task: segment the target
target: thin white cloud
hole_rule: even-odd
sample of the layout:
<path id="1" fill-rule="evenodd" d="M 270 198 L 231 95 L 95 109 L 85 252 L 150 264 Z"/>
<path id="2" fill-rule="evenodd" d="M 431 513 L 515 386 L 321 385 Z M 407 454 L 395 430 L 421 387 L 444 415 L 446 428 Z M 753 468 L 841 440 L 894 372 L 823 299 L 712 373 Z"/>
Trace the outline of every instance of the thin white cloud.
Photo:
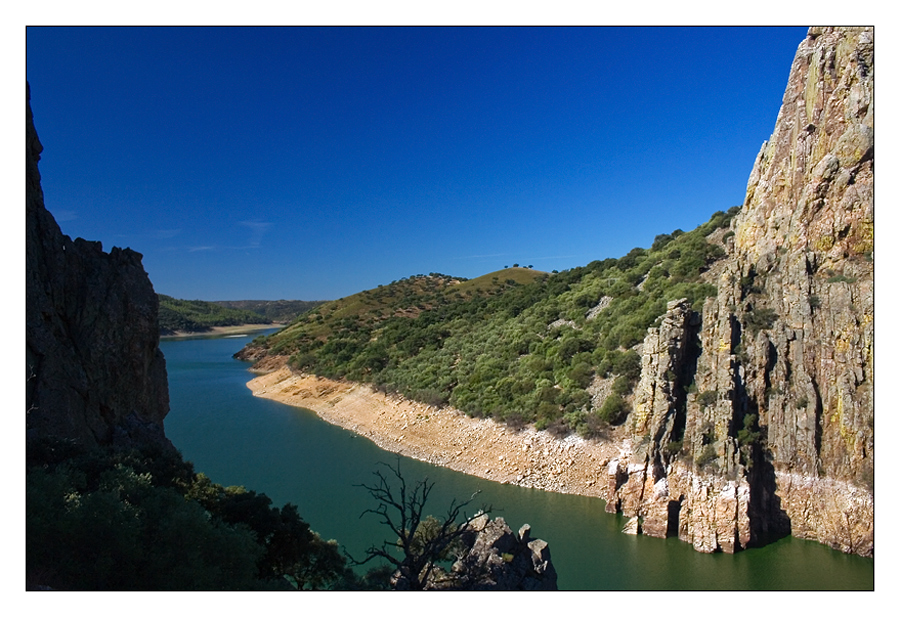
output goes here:
<path id="1" fill-rule="evenodd" d="M 163 229 L 155 230 L 151 235 L 157 239 L 169 239 L 174 237 L 178 235 L 182 232 L 182 229 Z"/>
<path id="2" fill-rule="evenodd" d="M 254 221 L 241 221 L 240 224 L 248 227 L 251 231 L 250 238 L 246 247 L 240 247 L 243 248 L 254 248 L 259 247 L 263 236 L 271 225 L 272 223 L 252 220 Z"/>
<path id="3" fill-rule="evenodd" d="M 188 248 L 189 252 L 206 251 L 210 250 L 214 250 L 217 248 L 214 246 L 198 246 L 196 247 L 190 247 Z"/>

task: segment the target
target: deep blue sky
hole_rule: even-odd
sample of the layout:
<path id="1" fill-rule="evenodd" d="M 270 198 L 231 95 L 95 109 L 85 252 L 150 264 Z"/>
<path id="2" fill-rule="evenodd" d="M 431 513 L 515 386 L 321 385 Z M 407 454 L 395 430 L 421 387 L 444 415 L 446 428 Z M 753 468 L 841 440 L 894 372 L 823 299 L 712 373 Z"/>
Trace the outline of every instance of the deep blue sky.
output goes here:
<path id="1" fill-rule="evenodd" d="M 36 127 L 45 149 L 40 164 L 46 204 L 66 234 L 138 250 L 157 292 L 193 299 L 333 299 L 417 273 L 439 272 L 471 278 L 516 263 L 547 271 L 567 269 L 650 245 L 657 234 L 696 227 L 715 211 L 741 204 L 755 155 L 773 130 L 795 50 L 804 37 L 806 28 L 658 28 L 122 28 L 27 28 L 27 69 Z"/>

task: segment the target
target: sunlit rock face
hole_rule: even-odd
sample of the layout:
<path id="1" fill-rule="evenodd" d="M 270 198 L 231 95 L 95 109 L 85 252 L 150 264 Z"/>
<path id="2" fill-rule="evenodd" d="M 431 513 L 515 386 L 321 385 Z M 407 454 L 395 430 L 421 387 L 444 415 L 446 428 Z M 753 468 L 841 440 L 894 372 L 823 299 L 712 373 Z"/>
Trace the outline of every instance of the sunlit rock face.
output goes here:
<path id="1" fill-rule="evenodd" d="M 643 369 L 629 423 L 634 445 L 609 467 L 609 509 L 639 518 L 642 532 L 653 536 L 677 535 L 702 551 L 733 551 L 780 533 L 813 539 L 843 551 L 870 556 L 874 553 L 873 271 L 874 205 L 874 48 L 871 28 L 811 28 L 796 54 L 774 132 L 761 149 L 749 179 L 745 203 L 732 224 L 726 262 L 718 284 L 718 297 L 708 299 L 700 316 L 683 303 L 671 302 L 661 327 L 649 331 L 643 346 Z"/>
<path id="2" fill-rule="evenodd" d="M 29 92 L 26 123 L 26 410 L 28 437 L 70 440 L 87 447 L 150 441 L 168 444 L 163 431 L 163 420 L 169 409 L 169 401 L 165 360 L 158 346 L 158 300 L 137 252 L 115 248 L 109 253 L 103 252 L 100 243 L 70 238 L 62 234 L 52 215 L 45 209 L 38 168 L 42 146 L 34 129 Z"/>

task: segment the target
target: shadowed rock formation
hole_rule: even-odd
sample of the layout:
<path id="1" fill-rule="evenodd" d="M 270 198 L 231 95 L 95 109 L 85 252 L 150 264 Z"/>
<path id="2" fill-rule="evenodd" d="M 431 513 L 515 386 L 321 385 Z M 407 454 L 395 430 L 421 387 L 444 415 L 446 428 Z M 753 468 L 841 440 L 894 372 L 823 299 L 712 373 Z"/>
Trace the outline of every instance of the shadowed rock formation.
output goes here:
<path id="1" fill-rule="evenodd" d="M 499 591 L 522 590 L 557 590 L 557 574 L 551 560 L 549 546 L 544 540 L 531 538 L 529 525 L 523 525 L 518 534 L 513 533 L 502 517 L 491 519 L 485 513 L 470 522 L 469 531 L 461 537 L 463 548 L 449 572 L 439 569 L 434 572 L 426 588 L 434 590 L 495 590 Z"/>
<path id="2" fill-rule="evenodd" d="M 141 263 L 141 255 L 129 249 L 113 248 L 110 253 L 103 252 L 100 243 L 66 237 L 45 207 L 38 168 L 42 146 L 34 129 L 29 90 L 26 123 L 26 410 L 28 439 L 43 438 L 70 440 L 87 447 L 99 445 L 128 445 L 149 440 L 169 444 L 163 433 L 163 420 L 169 409 L 169 402 L 165 361 L 158 347 L 158 299 Z"/>

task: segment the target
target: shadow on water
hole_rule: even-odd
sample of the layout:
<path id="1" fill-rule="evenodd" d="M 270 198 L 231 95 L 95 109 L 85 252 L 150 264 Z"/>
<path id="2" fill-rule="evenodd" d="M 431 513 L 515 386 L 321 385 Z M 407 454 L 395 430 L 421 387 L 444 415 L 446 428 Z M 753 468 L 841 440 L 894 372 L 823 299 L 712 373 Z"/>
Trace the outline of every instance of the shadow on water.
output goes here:
<path id="1" fill-rule="evenodd" d="M 325 538 L 336 538 L 353 556 L 361 556 L 367 547 L 386 538 L 386 529 L 372 517 L 360 517 L 361 513 L 374 505 L 360 484 L 371 483 L 378 462 L 393 463 L 394 455 L 378 448 L 369 440 L 321 421 L 314 413 L 252 396 L 245 383 L 253 376 L 246 371 L 248 365 L 230 358 L 248 339 L 165 340 L 161 345 L 168 365 L 172 409 L 165 423 L 167 434 L 183 454 L 214 481 L 225 485 L 240 484 L 269 495 L 275 504 L 295 503 L 304 519 Z M 605 504 L 601 499 L 552 493 L 491 482 L 403 457 L 403 474 L 411 482 L 426 477 L 435 483 L 429 510 L 441 515 L 453 499 L 464 499 L 481 490 L 471 507 L 490 503 L 496 516 L 503 516 L 514 531 L 527 522 L 532 528 L 532 535 L 548 541 L 561 590 L 873 589 L 873 560 L 845 555 L 818 544 L 788 537 L 733 555 L 698 553 L 674 536 L 664 540 L 621 534 L 624 517 L 605 513 Z"/>

